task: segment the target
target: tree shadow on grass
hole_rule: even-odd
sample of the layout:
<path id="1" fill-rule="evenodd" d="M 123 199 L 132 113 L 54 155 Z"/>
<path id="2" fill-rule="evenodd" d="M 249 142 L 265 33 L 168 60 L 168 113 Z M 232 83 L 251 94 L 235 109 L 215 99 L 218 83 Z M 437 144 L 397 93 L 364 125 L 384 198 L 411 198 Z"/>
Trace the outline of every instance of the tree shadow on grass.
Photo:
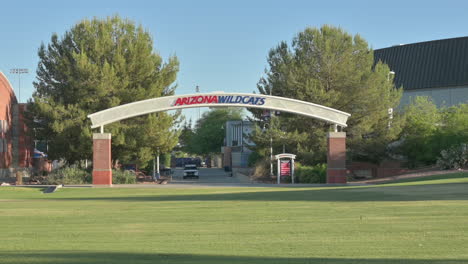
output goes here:
<path id="1" fill-rule="evenodd" d="M 283 263 L 288 264 L 316 263 L 325 264 L 393 264 L 399 263 L 412 264 L 464 264 L 468 263 L 468 259 L 457 260 L 443 259 L 404 259 L 400 258 L 378 259 L 352 258 L 285 258 L 263 257 L 231 256 L 195 255 L 184 254 L 142 253 L 89 252 L 64 252 L 60 251 L 54 252 L 44 252 L 39 252 L 28 253 L 8 252 L 0 252 L 1 259 L 1 263 L 5 264 L 24 263 L 47 264 L 69 263 L 72 264 L 90 263 L 111 264 L 144 264 L 155 263 L 178 264 L 242 264 L 250 263 L 259 264 Z"/>
<path id="2" fill-rule="evenodd" d="M 167 195 L 161 195 L 155 190 L 154 195 L 117 196 L 113 197 L 73 197 L 67 198 L 61 197 L 56 199 L 65 200 L 85 200 L 108 201 L 142 202 L 147 201 L 312 201 L 335 202 L 356 202 L 387 201 L 415 201 L 438 200 L 468 200 L 468 183 L 448 183 L 446 184 L 436 184 L 404 186 L 373 186 L 346 188 L 316 188 L 281 191 L 261 191 L 222 193 L 192 194 L 180 195 L 181 194 Z"/>
<path id="3" fill-rule="evenodd" d="M 408 178 L 401 178 L 396 180 L 392 180 L 384 181 L 377 184 L 388 184 L 401 183 L 418 182 L 425 181 L 442 180 L 455 179 L 459 179 L 468 178 L 468 172 L 455 172 L 457 173 L 445 174 L 441 174 L 429 176 L 420 177 Z"/>

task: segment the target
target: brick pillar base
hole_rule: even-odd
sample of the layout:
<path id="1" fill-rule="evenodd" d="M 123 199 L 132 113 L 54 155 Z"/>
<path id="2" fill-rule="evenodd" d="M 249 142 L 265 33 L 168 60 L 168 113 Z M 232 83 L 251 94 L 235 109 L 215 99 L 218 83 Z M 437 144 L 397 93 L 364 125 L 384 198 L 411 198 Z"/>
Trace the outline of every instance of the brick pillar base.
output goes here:
<path id="1" fill-rule="evenodd" d="M 346 132 L 329 132 L 327 136 L 328 147 L 327 156 L 327 184 L 336 183 L 345 184 L 347 183 L 346 172 Z"/>
<path id="2" fill-rule="evenodd" d="M 111 154 L 111 133 L 93 133 L 93 171 L 92 175 L 93 179 L 93 184 L 104 185 L 112 185 L 112 177 Z"/>

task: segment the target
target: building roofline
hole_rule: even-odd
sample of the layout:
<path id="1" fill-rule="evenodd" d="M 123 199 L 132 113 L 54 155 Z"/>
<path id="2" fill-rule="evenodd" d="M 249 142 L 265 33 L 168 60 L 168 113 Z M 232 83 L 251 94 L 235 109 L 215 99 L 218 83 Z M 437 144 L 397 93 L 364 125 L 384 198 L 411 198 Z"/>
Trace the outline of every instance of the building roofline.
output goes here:
<path id="1" fill-rule="evenodd" d="M 11 93 L 12 96 L 13 94 L 13 98 L 14 98 L 16 102 L 18 101 L 16 97 L 15 91 L 14 91 L 13 87 L 8 79 L 5 74 L 1 71 L 0 72 L 0 82 L 2 82 L 6 84 L 5 86 L 8 88 Z"/>
<path id="2" fill-rule="evenodd" d="M 378 51 L 382 50 L 395 48 L 408 46 L 415 45 L 427 44 L 431 43 L 447 41 L 461 39 L 468 39 L 468 36 L 464 36 L 462 37 L 455 37 L 451 38 L 441 39 L 426 41 L 417 42 L 405 44 L 399 44 L 393 45 L 389 47 L 374 49 L 374 51 Z"/>
<path id="3" fill-rule="evenodd" d="M 460 37 L 420 42 L 374 50 L 374 63 L 381 61 L 389 66 L 390 69 L 395 72 L 394 82 L 397 87 L 403 86 L 403 90 L 416 90 L 440 87 L 446 88 L 451 87 L 464 86 L 468 85 L 468 36 Z"/>

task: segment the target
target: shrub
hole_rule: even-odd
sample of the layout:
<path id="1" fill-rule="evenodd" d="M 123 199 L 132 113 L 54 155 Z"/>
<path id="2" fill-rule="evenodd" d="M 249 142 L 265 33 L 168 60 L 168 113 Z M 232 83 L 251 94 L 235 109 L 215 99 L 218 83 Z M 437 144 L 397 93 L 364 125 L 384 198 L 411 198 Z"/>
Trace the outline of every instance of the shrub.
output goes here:
<path id="1" fill-rule="evenodd" d="M 303 183 L 326 183 L 326 174 L 327 168 L 326 164 L 318 164 L 314 166 L 301 166 L 301 165 L 297 163 L 297 166 L 295 170 L 295 176 L 298 180 L 298 182 Z"/>
<path id="2" fill-rule="evenodd" d="M 91 176 L 86 170 L 74 167 L 62 167 L 62 168 L 55 170 L 48 174 L 45 184 L 55 184 L 53 185 L 62 184 L 86 184 L 91 183 Z"/>
<path id="3" fill-rule="evenodd" d="M 259 181 L 268 182 L 272 180 L 270 176 L 270 163 L 269 159 L 265 158 L 258 160 L 253 169 L 252 177 L 255 181 Z"/>
<path id="4" fill-rule="evenodd" d="M 248 158 L 248 166 L 250 167 L 254 167 L 257 163 L 263 159 L 265 159 L 265 157 L 264 157 L 256 151 L 255 151 L 251 153 Z"/>
<path id="5" fill-rule="evenodd" d="M 114 184 L 132 184 L 136 183 L 136 177 L 135 173 L 127 170 L 113 170 L 112 173 L 113 173 L 112 182 Z"/>
<path id="6" fill-rule="evenodd" d="M 459 144 L 461 145 L 454 146 L 448 149 L 444 150 L 441 151 L 440 156 L 437 161 L 437 165 L 442 168 L 445 169 L 458 169 L 466 167 L 468 167 L 468 144 Z"/>

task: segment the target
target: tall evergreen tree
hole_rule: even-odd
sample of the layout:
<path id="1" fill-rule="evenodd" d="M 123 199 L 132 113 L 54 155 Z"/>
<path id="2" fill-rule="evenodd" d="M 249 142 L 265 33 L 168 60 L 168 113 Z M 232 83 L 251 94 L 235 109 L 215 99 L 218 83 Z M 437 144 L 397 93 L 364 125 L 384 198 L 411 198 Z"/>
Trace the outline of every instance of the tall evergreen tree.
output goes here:
<path id="1" fill-rule="evenodd" d="M 348 145 L 354 158 L 359 158 L 377 162 L 385 156 L 385 147 L 390 141 L 395 139 L 401 130 L 398 115 L 394 115 L 391 126 L 389 126 L 389 109 L 398 106 L 402 91 L 395 88 L 390 75 L 388 66 L 380 62 L 375 64 L 372 50 L 364 39 L 358 35 L 352 36 L 340 28 L 325 25 L 320 28 L 307 28 L 301 32 L 293 39 L 291 47 L 285 42 L 281 42 L 278 46 L 270 50 L 268 57 L 268 67 L 266 77 L 259 79 L 258 88 L 260 93 L 292 98 L 310 102 L 334 108 L 351 114 L 346 131 L 348 135 Z M 300 116 L 286 114 L 282 114 L 280 126 L 285 128 L 287 132 L 294 132 L 294 138 L 307 132 L 297 144 L 296 151 L 316 153 L 316 159 L 325 160 L 326 142 L 326 133 L 329 129 L 329 125 L 323 122 Z"/>
<path id="2" fill-rule="evenodd" d="M 179 139 L 180 149 L 185 152 L 189 152 L 190 150 L 190 143 L 194 134 L 194 132 L 192 128 L 192 119 L 191 119 L 187 122 L 186 120 L 184 123 L 180 131 L 181 131 L 180 134 Z"/>
<path id="3" fill-rule="evenodd" d="M 75 25 L 61 37 L 54 33 L 48 46 L 42 44 L 38 52 L 40 60 L 37 71 L 37 80 L 34 84 L 35 90 L 30 107 L 31 114 L 35 121 L 32 125 L 38 138 L 50 140 L 49 156 L 54 159 L 63 158 L 72 163 L 79 160 L 92 158 L 92 133 L 87 115 L 105 109 L 140 100 L 174 94 L 174 84 L 179 66 L 178 59 L 174 56 L 164 63 L 160 55 L 153 51 L 153 41 L 149 33 L 145 31 L 141 25 L 137 26 L 131 21 L 116 16 L 102 19 L 84 20 Z M 113 158 L 128 162 L 146 163 L 158 149 L 162 152 L 170 150 L 177 142 L 177 132 L 171 129 L 178 115 L 158 113 L 118 122 L 106 126 L 106 131 L 113 134 L 112 146 Z"/>

